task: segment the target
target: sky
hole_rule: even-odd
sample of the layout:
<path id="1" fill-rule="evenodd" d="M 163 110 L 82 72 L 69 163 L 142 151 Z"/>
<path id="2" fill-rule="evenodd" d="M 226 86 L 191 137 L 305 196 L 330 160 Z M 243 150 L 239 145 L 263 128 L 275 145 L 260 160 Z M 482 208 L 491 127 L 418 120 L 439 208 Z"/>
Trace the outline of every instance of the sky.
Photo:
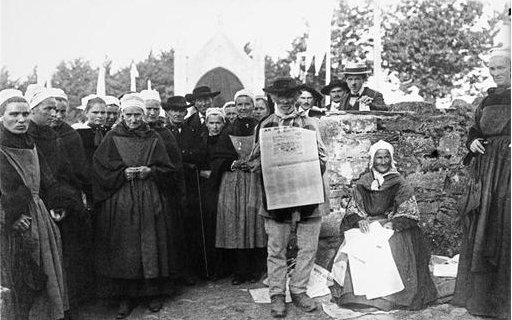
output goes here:
<path id="1" fill-rule="evenodd" d="M 145 59 L 151 49 L 155 53 L 178 46 L 186 47 L 190 51 L 197 50 L 221 28 L 241 48 L 249 41 L 257 43 L 262 52 L 273 57 L 284 56 L 291 47 L 292 40 L 306 32 L 305 23 L 311 15 L 315 15 L 318 4 L 333 5 L 335 0 L 183 0 L 42 0 L 0 0 L 0 66 L 6 66 L 12 78 L 25 77 L 32 73 L 32 69 L 37 65 L 40 72 L 50 74 L 61 61 L 66 61 L 81 57 L 90 61 L 93 67 L 98 67 L 107 56 L 113 61 L 113 70 L 129 65 L 132 60 L 139 61 Z M 492 7 L 501 8 L 511 0 L 492 0 Z M 380 0 L 385 5 L 398 0 Z"/>

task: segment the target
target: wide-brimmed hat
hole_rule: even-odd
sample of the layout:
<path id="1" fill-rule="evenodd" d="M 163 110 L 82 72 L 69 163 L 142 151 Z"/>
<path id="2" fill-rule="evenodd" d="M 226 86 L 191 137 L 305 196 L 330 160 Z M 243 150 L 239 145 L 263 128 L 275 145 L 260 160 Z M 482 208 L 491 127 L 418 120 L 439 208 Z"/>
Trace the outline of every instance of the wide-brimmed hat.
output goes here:
<path id="1" fill-rule="evenodd" d="M 290 78 L 279 78 L 274 81 L 267 87 L 263 88 L 263 91 L 270 94 L 290 94 L 298 91 L 299 87 L 294 79 Z"/>
<path id="2" fill-rule="evenodd" d="M 325 95 L 329 95 L 331 90 L 336 87 L 339 87 L 347 91 L 349 91 L 348 85 L 347 85 L 346 81 L 337 79 L 334 79 L 327 85 L 321 89 L 321 93 Z"/>
<path id="3" fill-rule="evenodd" d="M 343 71 L 342 74 L 347 75 L 368 75 L 370 72 L 367 67 L 365 63 L 360 63 L 348 62 Z"/>
<path id="4" fill-rule="evenodd" d="M 299 91 L 307 91 L 311 93 L 315 101 L 319 102 L 320 101 L 323 99 L 323 95 L 312 87 L 305 84 L 301 84 L 303 85 L 299 86 Z"/>
<path id="5" fill-rule="evenodd" d="M 188 108 L 194 104 L 187 104 L 185 97 L 181 96 L 174 96 L 167 99 L 166 103 L 162 106 L 164 110 L 168 111 L 169 110 L 184 110 Z"/>
<path id="6" fill-rule="evenodd" d="M 220 91 L 218 91 L 212 92 L 210 87 L 206 86 L 200 86 L 195 88 L 191 94 L 187 94 L 185 95 L 185 99 L 189 102 L 193 102 L 197 99 L 199 98 L 212 97 L 212 98 L 220 94 Z"/>

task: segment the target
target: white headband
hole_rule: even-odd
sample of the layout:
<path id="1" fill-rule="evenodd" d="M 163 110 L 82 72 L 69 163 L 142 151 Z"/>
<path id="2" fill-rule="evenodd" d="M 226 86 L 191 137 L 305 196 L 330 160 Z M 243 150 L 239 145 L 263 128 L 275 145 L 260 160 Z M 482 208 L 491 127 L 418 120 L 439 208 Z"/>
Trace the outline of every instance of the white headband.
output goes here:
<path id="1" fill-rule="evenodd" d="M 21 91 L 16 89 L 11 89 L 5 89 L 1 91 L 0 92 L 0 105 L 4 104 L 8 99 L 13 98 L 15 97 L 24 99 L 26 101 Z"/>
<path id="2" fill-rule="evenodd" d="M 225 120 L 225 114 L 223 109 L 219 108 L 211 107 L 212 108 L 208 108 L 206 111 L 205 119 L 207 120 L 209 116 L 213 115 L 217 115 L 222 117 L 223 120 Z"/>
<path id="3" fill-rule="evenodd" d="M 34 84 L 32 84 L 27 87 L 27 89 L 25 93 L 25 98 L 29 104 L 31 110 L 32 109 L 36 107 L 40 104 L 40 103 L 49 98 L 53 98 L 55 96 L 54 95 L 51 89 L 48 89 L 41 86 Z"/>
<path id="4" fill-rule="evenodd" d="M 68 101 L 68 97 L 62 89 L 58 88 L 49 88 L 53 96 L 53 97 L 57 98 L 61 98 L 66 100 L 67 101 Z"/>
<path id="5" fill-rule="evenodd" d="M 141 109 L 144 115 L 145 113 L 146 115 L 146 108 L 144 102 L 144 100 L 136 93 L 131 93 L 123 96 L 120 102 L 121 102 L 120 108 L 122 112 L 125 108 L 132 107 L 137 107 Z"/>
<path id="6" fill-rule="evenodd" d="M 236 99 L 241 96 L 246 96 L 250 98 L 254 105 L 255 99 L 254 94 L 248 90 L 244 89 L 242 89 L 235 93 L 234 100 L 236 103 Z"/>
<path id="7" fill-rule="evenodd" d="M 154 90 L 143 90 L 139 93 L 139 97 L 143 99 L 144 102 L 150 100 L 155 100 L 159 102 L 161 102 L 161 99 L 159 94 L 158 91 Z"/>

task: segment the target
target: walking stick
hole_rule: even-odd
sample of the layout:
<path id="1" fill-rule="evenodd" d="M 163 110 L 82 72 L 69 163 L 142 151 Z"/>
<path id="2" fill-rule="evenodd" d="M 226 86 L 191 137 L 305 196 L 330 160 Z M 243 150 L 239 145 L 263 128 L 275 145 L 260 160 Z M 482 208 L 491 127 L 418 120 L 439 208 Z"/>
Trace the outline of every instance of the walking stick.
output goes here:
<path id="1" fill-rule="evenodd" d="M 201 227 L 202 236 L 203 250 L 205 263 L 206 275 L 209 279 L 208 266 L 207 256 L 206 247 L 205 233 L 204 226 L 204 221 L 202 203 L 202 199 L 200 187 L 199 171 L 196 167 L 195 171 L 196 175 L 198 193 L 199 197 L 199 207 L 200 211 Z"/>

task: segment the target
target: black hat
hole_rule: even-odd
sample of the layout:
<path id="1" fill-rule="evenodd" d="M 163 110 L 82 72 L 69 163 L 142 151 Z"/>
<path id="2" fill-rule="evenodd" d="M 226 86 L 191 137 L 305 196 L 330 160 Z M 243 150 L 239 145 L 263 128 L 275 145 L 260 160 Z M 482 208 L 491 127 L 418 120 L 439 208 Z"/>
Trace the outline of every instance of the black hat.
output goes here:
<path id="1" fill-rule="evenodd" d="M 270 94 L 289 94 L 294 93 L 298 91 L 300 87 L 299 87 L 294 79 L 290 78 L 278 78 L 270 84 L 271 85 L 263 89 L 263 91 Z"/>
<path id="2" fill-rule="evenodd" d="M 299 91 L 307 91 L 311 93 L 315 101 L 319 102 L 323 99 L 323 95 L 313 88 L 305 84 L 304 84 L 300 86 L 299 87 Z"/>
<path id="3" fill-rule="evenodd" d="M 325 95 L 329 95 L 330 91 L 334 88 L 336 87 L 340 87 L 345 90 L 348 91 L 349 91 L 348 85 L 347 85 L 346 81 L 342 80 L 334 79 L 326 86 L 321 89 L 321 93 Z"/>
<path id="4" fill-rule="evenodd" d="M 184 97 L 180 96 L 174 96 L 167 99 L 166 103 L 162 106 L 165 111 L 172 110 L 177 110 L 175 111 L 184 110 L 193 105 L 194 104 L 187 104 L 186 100 Z"/>
<path id="5" fill-rule="evenodd" d="M 220 94 L 220 91 L 218 91 L 212 92 L 209 86 L 200 86 L 195 88 L 191 94 L 187 94 L 185 95 L 185 99 L 189 102 L 194 102 L 196 99 L 206 97 L 212 97 L 212 98 Z"/>

